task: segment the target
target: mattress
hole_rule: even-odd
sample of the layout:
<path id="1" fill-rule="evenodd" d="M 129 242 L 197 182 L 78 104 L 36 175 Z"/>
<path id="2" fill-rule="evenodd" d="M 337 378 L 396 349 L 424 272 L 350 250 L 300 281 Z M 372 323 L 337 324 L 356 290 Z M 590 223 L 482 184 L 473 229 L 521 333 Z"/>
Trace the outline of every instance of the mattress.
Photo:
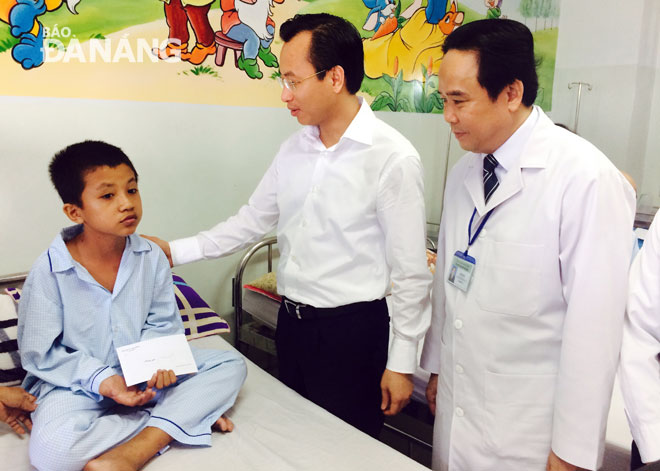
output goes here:
<path id="1" fill-rule="evenodd" d="M 228 469 L 234 471 L 248 470 L 289 471 L 311 470 L 318 471 L 354 470 L 379 471 L 390 469 L 401 471 L 425 470 L 426 468 L 384 444 L 359 431 L 297 394 L 248 360 L 248 377 L 235 405 L 228 414 L 237 427 L 229 434 L 213 433 L 212 448 L 189 448 L 173 445 L 167 452 L 148 463 L 144 469 L 150 471 L 179 471 L 183 469 L 207 470 Z M 0 423 L 0 453 L 4 469 L 15 471 L 34 470 L 29 464 L 27 449 L 28 439 L 15 436 L 4 423 Z M 218 335 L 195 340 L 190 343 L 201 348 L 233 349 L 230 345 Z"/>

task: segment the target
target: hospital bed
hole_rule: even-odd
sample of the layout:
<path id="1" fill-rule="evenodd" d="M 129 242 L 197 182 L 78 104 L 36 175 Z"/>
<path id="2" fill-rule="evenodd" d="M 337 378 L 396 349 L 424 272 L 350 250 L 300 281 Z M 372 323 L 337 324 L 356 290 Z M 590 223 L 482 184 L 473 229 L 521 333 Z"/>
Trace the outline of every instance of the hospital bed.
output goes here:
<path id="1" fill-rule="evenodd" d="M 359 431 L 302 397 L 247 359 L 248 376 L 234 406 L 227 414 L 237 426 L 230 434 L 213 433 L 211 448 L 188 448 L 174 445 L 162 455 L 149 462 L 144 469 L 148 471 L 178 471 L 182 469 L 208 470 L 227 469 L 234 471 L 297 471 L 375 470 L 395 469 L 402 471 L 427 469 L 397 451 Z M 28 455 L 29 437 L 19 438 L 4 423 L 0 423 L 0 457 L 3 469 L 14 471 L 31 471 Z M 231 345 L 219 335 L 192 340 L 191 344 L 201 348 L 233 349 Z M 21 285 L 25 275 L 11 276 L 0 276 L 0 293 L 7 286 Z"/>
<path id="2" fill-rule="evenodd" d="M 259 242 L 249 249 L 238 264 L 233 284 L 233 296 L 237 326 L 235 332 L 237 345 L 244 349 L 249 346 L 258 348 L 274 355 L 274 332 L 277 322 L 277 314 L 280 302 L 272 293 L 264 293 L 262 289 L 251 285 L 251 279 L 245 280 L 245 273 L 253 262 L 262 267 L 262 271 L 272 272 L 276 254 L 276 238 L 272 237 Z M 617 380 L 614 387 L 608 421 L 603 471 L 621 471 L 629 469 L 631 437 L 624 411 L 623 400 Z M 426 408 L 425 390 L 430 374 L 419 367 L 413 376 L 414 385 L 412 411 L 419 422 L 412 422 L 412 428 L 422 428 L 427 425 L 428 417 L 421 417 L 418 411 Z M 415 445 L 431 447 L 430 440 L 411 429 L 410 420 L 403 426 L 398 426 L 399 422 L 387 420 L 386 427 L 409 440 L 409 448 Z M 427 248 L 435 249 L 434 241 L 427 239 Z"/>

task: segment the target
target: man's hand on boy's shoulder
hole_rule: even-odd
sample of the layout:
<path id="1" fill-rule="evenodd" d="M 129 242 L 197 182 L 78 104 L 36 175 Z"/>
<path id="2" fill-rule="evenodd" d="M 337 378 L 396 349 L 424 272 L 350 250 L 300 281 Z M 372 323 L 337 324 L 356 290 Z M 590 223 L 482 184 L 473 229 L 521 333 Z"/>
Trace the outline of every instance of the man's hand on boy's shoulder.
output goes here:
<path id="1" fill-rule="evenodd" d="M 158 245 L 165 254 L 172 268 L 173 264 L 170 246 L 168 242 L 157 237 L 143 234 L 139 235 L 144 238 L 149 240 Z"/>
<path id="2" fill-rule="evenodd" d="M 147 387 L 144 391 L 140 390 L 137 386 L 132 386 L 128 387 L 123 377 L 118 375 L 113 375 L 101 382 L 99 389 L 100 394 L 113 400 L 119 404 L 130 406 L 140 406 L 147 403 L 155 397 L 156 393 L 151 387 Z"/>

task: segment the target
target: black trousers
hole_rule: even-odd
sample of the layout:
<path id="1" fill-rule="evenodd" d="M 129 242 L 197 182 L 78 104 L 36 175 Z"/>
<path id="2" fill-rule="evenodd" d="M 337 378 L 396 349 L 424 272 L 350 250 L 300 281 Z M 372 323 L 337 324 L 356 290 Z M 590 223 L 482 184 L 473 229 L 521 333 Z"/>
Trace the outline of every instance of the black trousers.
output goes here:
<path id="1" fill-rule="evenodd" d="M 380 408 L 381 400 L 380 381 L 387 363 L 389 330 L 389 317 L 385 299 L 366 304 L 358 311 L 334 317 L 314 317 L 299 319 L 291 316 L 282 305 L 279 310 L 276 337 L 276 341 L 280 380 L 303 396 L 350 424 L 376 438 L 383 426 L 384 418 Z"/>
<path id="2" fill-rule="evenodd" d="M 630 467 L 631 471 L 633 471 L 644 466 L 643 462 L 641 461 L 641 457 L 637 446 L 635 442 L 633 440 L 631 448 L 631 465 Z"/>

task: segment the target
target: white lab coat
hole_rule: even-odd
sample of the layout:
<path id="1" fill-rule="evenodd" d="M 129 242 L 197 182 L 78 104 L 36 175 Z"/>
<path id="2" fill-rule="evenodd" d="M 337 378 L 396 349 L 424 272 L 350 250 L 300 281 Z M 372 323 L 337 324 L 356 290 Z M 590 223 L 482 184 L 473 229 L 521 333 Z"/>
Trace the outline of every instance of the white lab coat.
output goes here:
<path id="1" fill-rule="evenodd" d="M 633 436 L 639 448 L 642 462 L 650 462 L 660 460 L 660 364 L 658 358 L 660 351 L 660 217 L 656 215 L 639 253 L 636 257 L 630 270 L 629 285 L 629 293 L 624 328 L 619 377 L 629 424 Z"/>
<path id="2" fill-rule="evenodd" d="M 558 456 L 582 468 L 595 469 L 602 461 L 606 421 L 621 342 L 635 201 L 631 187 L 607 158 L 590 143 L 556 125 L 539 109 L 539 117 L 516 166 L 508 170 L 486 206 L 483 198 L 482 159 L 479 154 L 467 153 L 452 169 L 446 186 L 433 293 L 433 320 L 425 340 L 422 362 L 423 369 L 439 374 L 434 435 L 433 469 L 459 471 L 544 470 L 551 447 Z M 454 253 L 467 247 L 469 220 L 476 206 L 478 219 L 494 208 L 492 215 L 469 252 L 476 260 L 476 270 L 467 294 L 446 282 Z"/>

